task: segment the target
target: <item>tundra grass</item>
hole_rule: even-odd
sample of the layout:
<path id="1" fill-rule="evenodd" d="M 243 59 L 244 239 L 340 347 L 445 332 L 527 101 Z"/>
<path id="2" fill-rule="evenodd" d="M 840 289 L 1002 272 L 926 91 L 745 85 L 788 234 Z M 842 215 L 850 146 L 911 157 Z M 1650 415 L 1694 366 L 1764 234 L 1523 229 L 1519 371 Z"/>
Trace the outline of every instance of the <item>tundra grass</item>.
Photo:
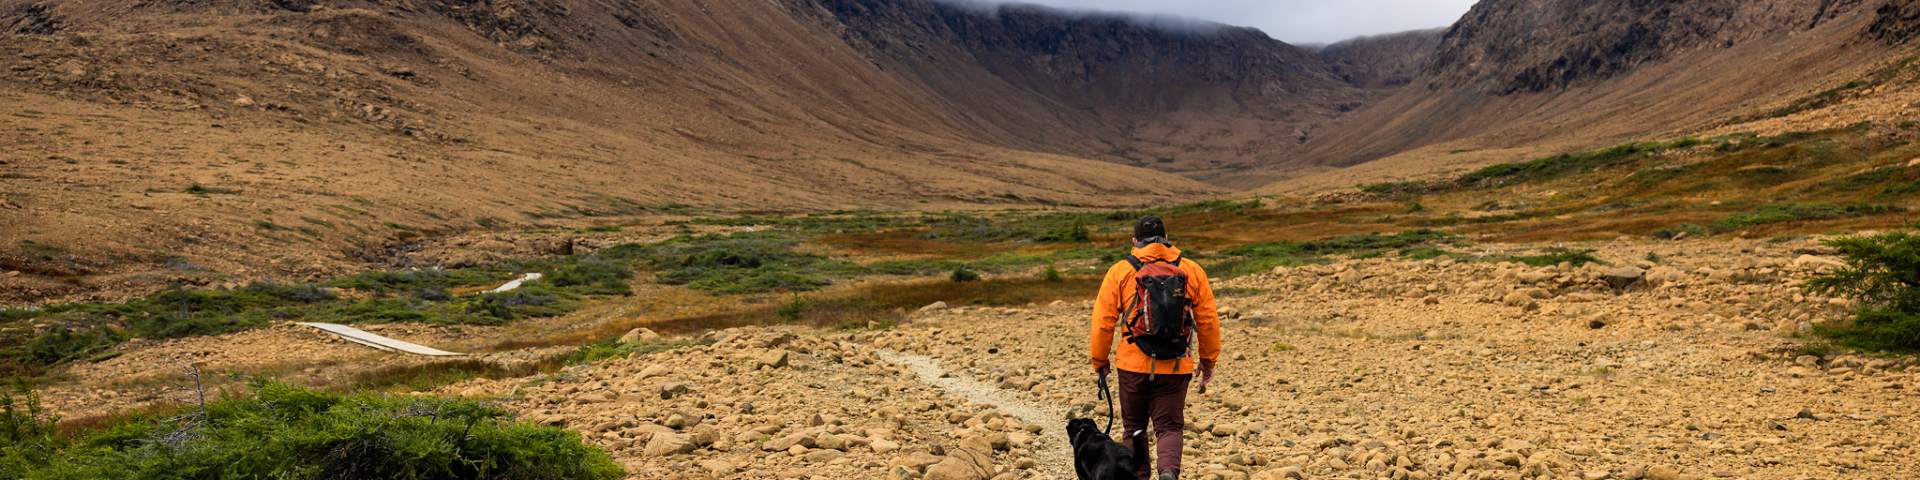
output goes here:
<path id="1" fill-rule="evenodd" d="M 63 364 L 99 358 L 119 343 L 133 338 L 161 339 L 224 334 L 265 326 L 282 320 L 339 323 L 406 323 L 500 325 L 525 318 L 557 316 L 578 309 L 589 296 L 630 294 L 631 269 L 621 260 L 590 254 L 551 259 L 532 260 L 482 267 L 445 270 L 436 269 L 372 272 L 340 278 L 323 284 L 285 284 L 262 282 L 231 289 L 170 289 L 126 302 L 86 302 L 48 305 L 37 309 L 0 309 L 0 373 L 0 377 L 37 377 Z M 544 272 L 547 276 L 513 291 L 459 296 L 450 292 L 456 289 L 482 289 L 528 271 Z M 340 295 L 339 288 L 358 292 L 352 296 Z"/>

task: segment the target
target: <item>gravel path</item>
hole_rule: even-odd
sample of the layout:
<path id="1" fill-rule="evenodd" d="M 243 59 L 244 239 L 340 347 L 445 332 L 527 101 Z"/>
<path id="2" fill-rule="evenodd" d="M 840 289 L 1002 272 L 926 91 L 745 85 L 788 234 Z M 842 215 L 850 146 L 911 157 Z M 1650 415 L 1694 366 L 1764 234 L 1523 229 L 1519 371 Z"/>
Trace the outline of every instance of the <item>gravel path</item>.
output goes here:
<path id="1" fill-rule="evenodd" d="M 939 361 L 934 358 L 886 350 L 876 352 L 883 360 L 907 367 L 922 381 L 975 403 L 992 406 L 1004 413 L 1029 423 L 1042 425 L 1047 427 L 1039 437 L 1041 455 L 1037 460 L 1040 471 L 1059 479 L 1069 479 L 1075 476 L 1071 462 L 1072 455 L 1064 434 L 1063 426 L 1067 417 L 1065 407 L 1046 407 L 1020 399 L 995 386 L 961 374 L 952 373 L 940 366 Z"/>

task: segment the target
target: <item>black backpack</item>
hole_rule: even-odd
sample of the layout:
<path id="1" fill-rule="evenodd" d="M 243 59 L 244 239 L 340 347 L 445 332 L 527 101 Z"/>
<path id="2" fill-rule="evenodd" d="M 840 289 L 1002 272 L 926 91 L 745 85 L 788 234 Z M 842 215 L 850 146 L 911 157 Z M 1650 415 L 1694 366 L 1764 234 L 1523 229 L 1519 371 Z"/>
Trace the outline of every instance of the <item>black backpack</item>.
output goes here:
<path id="1" fill-rule="evenodd" d="M 1179 258 L 1171 261 L 1157 260 L 1145 262 L 1129 254 L 1126 259 L 1134 268 L 1135 296 L 1128 303 L 1122 315 L 1124 322 L 1123 335 L 1125 340 L 1136 345 L 1143 353 L 1156 360 L 1176 360 L 1189 355 L 1195 326 L 1190 301 L 1186 295 L 1188 279 L 1186 272 L 1179 267 Z"/>

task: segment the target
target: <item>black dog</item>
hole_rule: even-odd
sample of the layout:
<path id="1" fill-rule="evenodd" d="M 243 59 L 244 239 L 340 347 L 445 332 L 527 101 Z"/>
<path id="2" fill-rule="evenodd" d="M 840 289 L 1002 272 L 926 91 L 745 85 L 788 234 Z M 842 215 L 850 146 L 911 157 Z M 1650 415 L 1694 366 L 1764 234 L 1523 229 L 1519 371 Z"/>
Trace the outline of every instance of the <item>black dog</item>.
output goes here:
<path id="1" fill-rule="evenodd" d="M 1066 428 L 1074 453 L 1076 471 L 1080 480 L 1132 480 L 1136 478 L 1137 459 L 1145 457 L 1145 451 L 1132 451 L 1102 432 L 1091 419 L 1070 419 Z M 1143 442 L 1133 442 L 1139 448 Z"/>

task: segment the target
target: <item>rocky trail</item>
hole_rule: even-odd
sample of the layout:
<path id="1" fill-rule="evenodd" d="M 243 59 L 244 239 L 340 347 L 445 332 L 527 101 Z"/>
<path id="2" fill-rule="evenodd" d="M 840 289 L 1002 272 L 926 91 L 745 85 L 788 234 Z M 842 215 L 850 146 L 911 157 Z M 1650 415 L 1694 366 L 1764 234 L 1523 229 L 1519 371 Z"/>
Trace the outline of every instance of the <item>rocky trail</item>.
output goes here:
<path id="1" fill-rule="evenodd" d="M 940 366 L 939 361 L 932 358 L 883 350 L 879 352 L 881 358 L 893 363 L 906 366 L 920 381 L 937 386 L 948 393 L 958 395 L 974 403 L 985 404 L 1030 424 L 1046 425 L 1063 425 L 1067 417 L 1067 408 L 1049 408 L 1021 399 L 1012 397 L 1013 391 L 969 377 L 956 375 Z M 1072 447 L 1064 435 L 1045 435 L 1039 438 L 1041 445 L 1038 471 L 1060 478 L 1071 478 L 1074 474 L 1072 462 Z"/>
<path id="2" fill-rule="evenodd" d="M 1845 314 L 1845 302 L 1808 296 L 1793 286 L 1808 273 L 1832 265 L 1812 241 L 1711 243 L 1621 242 L 1599 245 L 1595 254 L 1613 265 L 1531 267 L 1490 261 L 1368 259 L 1288 268 L 1221 282 L 1226 348 L 1215 390 L 1191 397 L 1187 479 L 1361 478 L 1761 479 L 1915 479 L 1916 394 L 1920 392 L 1920 367 L 1913 359 L 1802 351 L 1794 333 Z M 1086 302 L 1016 307 L 929 306 L 902 326 L 872 332 L 753 327 L 708 332 L 698 346 L 579 366 L 534 379 L 477 380 L 444 388 L 443 393 L 500 398 L 523 416 L 576 429 L 626 463 L 635 478 L 795 478 L 1068 479 L 1061 417 L 1101 417 L 1081 348 L 1086 334 Z"/>

